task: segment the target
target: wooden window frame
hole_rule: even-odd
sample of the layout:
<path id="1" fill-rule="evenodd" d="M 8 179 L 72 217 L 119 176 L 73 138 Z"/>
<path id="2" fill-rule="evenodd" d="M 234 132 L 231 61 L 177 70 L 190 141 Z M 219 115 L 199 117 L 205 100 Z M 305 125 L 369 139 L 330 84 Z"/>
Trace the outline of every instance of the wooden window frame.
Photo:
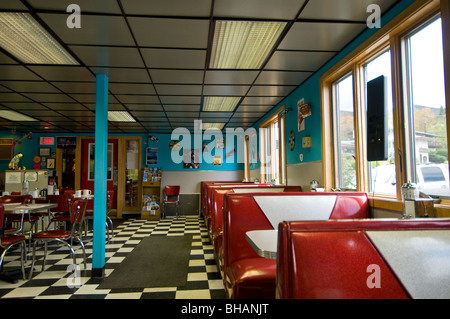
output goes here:
<path id="1" fill-rule="evenodd" d="M 450 61 L 450 33 L 444 30 L 450 30 L 450 0 L 418 0 L 411 5 L 362 44 L 321 76 L 320 81 L 322 121 L 322 167 L 325 189 L 329 191 L 336 187 L 335 182 L 333 115 L 332 107 L 333 103 L 333 84 L 345 75 L 352 73 L 353 77 L 355 144 L 357 180 L 357 191 L 368 192 L 369 183 L 368 178 L 368 168 L 366 155 L 365 116 L 363 111 L 364 99 L 364 85 L 363 68 L 366 63 L 387 49 L 391 51 L 392 88 L 393 106 L 395 160 L 396 165 L 397 191 L 395 197 L 378 195 L 373 196 L 375 207 L 385 209 L 401 211 L 401 186 L 406 180 L 406 170 L 400 171 L 400 166 L 406 167 L 405 157 L 399 154 L 405 154 L 405 133 L 403 129 L 404 98 L 403 93 L 403 81 L 404 77 L 402 41 L 404 35 L 440 11 L 443 29 L 444 57 L 444 76 L 446 80 L 445 87 L 446 96 L 447 138 L 450 142 L 450 89 L 450 63 L 445 63 L 445 61 Z M 442 200 L 442 203 L 450 205 L 450 201 Z"/>
<path id="2" fill-rule="evenodd" d="M 279 164 L 277 168 L 279 173 L 280 178 L 279 183 L 282 185 L 286 185 L 286 174 L 287 170 L 286 165 L 286 149 L 285 145 L 286 141 L 285 130 L 285 118 L 286 116 L 284 112 L 286 106 L 284 105 L 278 109 L 269 117 L 260 124 L 260 165 L 260 178 L 261 182 L 266 182 L 266 176 L 265 172 L 266 168 L 265 156 L 266 148 L 265 140 L 263 132 L 261 130 L 267 128 L 272 125 L 276 122 L 278 123 L 279 149 L 278 147 Z M 272 175 L 274 169 L 277 169 L 273 166 L 271 169 Z"/>

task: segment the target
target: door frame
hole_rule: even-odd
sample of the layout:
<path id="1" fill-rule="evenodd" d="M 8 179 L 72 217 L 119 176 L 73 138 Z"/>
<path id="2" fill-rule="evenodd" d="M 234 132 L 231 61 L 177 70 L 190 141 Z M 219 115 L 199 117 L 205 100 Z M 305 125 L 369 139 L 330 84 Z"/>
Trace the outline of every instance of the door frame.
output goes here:
<path id="1" fill-rule="evenodd" d="M 138 165 L 140 172 L 142 167 L 142 136 L 108 136 L 108 139 L 118 139 L 118 169 L 117 192 L 117 218 L 122 218 L 122 212 L 124 211 L 125 195 L 125 186 L 126 178 L 125 174 L 126 164 L 126 140 L 138 140 L 139 146 L 139 160 Z M 82 143 L 83 139 L 92 139 L 94 136 L 76 136 L 75 173 L 75 189 L 81 189 L 81 173 L 82 151 Z M 138 205 L 135 209 L 127 208 L 127 210 L 135 210 L 140 212 L 141 208 L 142 192 L 142 181 L 139 177 L 138 192 L 139 190 L 138 199 Z"/>

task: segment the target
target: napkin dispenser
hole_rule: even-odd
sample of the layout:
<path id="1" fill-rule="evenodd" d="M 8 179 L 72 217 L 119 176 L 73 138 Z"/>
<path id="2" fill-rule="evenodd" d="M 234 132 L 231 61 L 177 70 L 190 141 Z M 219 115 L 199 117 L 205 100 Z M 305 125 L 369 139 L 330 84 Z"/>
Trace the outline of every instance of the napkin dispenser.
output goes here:
<path id="1" fill-rule="evenodd" d="M 405 207 L 406 215 L 410 218 L 432 217 L 436 217 L 436 210 L 434 206 L 434 200 L 431 198 L 418 198 L 413 200 L 409 199 L 405 199 Z"/>

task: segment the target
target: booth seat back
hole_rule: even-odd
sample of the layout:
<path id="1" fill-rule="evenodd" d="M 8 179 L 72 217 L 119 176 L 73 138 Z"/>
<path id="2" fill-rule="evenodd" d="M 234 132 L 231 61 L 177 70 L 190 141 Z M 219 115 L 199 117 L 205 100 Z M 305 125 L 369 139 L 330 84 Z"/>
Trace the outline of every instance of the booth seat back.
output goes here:
<path id="1" fill-rule="evenodd" d="M 206 187 L 209 185 L 220 184 L 224 184 L 239 183 L 242 181 L 201 181 L 200 189 L 201 195 L 200 194 L 201 200 L 201 211 L 203 216 L 205 216 L 206 212 L 207 195 L 207 191 Z"/>
<path id="2" fill-rule="evenodd" d="M 212 195 L 214 190 L 217 189 L 228 187 L 236 187 L 255 188 L 271 186 L 271 184 L 258 184 L 246 182 L 243 182 L 239 183 L 231 183 L 219 184 L 207 185 L 206 188 L 207 199 L 206 204 L 206 212 L 204 216 L 207 224 L 208 230 L 210 227 L 211 218 L 212 206 Z"/>
<path id="3" fill-rule="evenodd" d="M 244 194 L 242 193 L 269 192 L 267 193 L 273 192 L 277 193 L 282 192 L 301 192 L 302 190 L 301 186 L 261 186 L 256 189 L 245 187 L 243 188 L 238 186 L 236 187 L 223 187 L 214 189 L 212 193 L 212 206 L 211 217 L 210 230 L 211 238 L 213 242 L 215 253 L 219 253 L 219 249 L 221 245 L 221 239 L 218 238 L 221 237 L 223 228 L 223 208 L 224 198 L 225 194 L 231 193 L 235 193 Z"/>
<path id="4" fill-rule="evenodd" d="M 305 220 L 304 213 L 309 214 L 309 220 L 341 219 L 355 219 L 370 218 L 370 214 L 367 194 L 358 192 L 352 193 L 341 192 L 325 193 L 312 192 L 296 193 L 285 192 L 283 193 L 263 193 L 241 194 L 225 194 L 223 223 L 223 263 L 225 268 L 237 261 L 241 259 L 259 257 L 255 251 L 246 241 L 246 232 L 254 230 L 262 230 L 277 229 L 279 223 L 269 217 L 269 212 L 264 212 L 260 205 L 263 206 L 258 200 L 265 199 L 265 204 L 273 205 L 275 212 L 271 212 L 273 217 L 281 216 L 280 222 L 284 220 Z M 326 211 L 319 208 L 322 202 L 326 202 L 330 211 Z M 298 201 L 307 201 L 312 207 L 305 205 L 300 205 Z M 283 216 L 295 216 L 292 218 L 283 219 Z M 322 199 L 330 197 L 330 200 L 326 201 Z M 282 204 L 288 205 L 284 208 Z M 295 215 L 296 211 L 300 214 Z"/>
<path id="5" fill-rule="evenodd" d="M 361 299 L 450 298 L 450 266 L 450 220 L 436 219 L 394 220 L 350 220 L 305 222 L 293 221 L 279 224 L 276 287 L 276 297 L 282 299 Z"/>

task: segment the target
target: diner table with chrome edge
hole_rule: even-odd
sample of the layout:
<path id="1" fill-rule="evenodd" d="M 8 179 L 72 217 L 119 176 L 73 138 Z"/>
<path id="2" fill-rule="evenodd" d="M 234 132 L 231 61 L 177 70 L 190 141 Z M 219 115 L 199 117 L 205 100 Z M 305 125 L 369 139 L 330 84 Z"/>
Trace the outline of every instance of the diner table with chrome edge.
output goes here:
<path id="1" fill-rule="evenodd" d="M 271 230 L 258 230 L 250 231 L 246 232 L 246 239 L 252 247 L 258 254 L 260 256 L 266 258 L 273 259 L 277 259 L 277 253 L 278 231 L 273 229 Z"/>
<path id="2" fill-rule="evenodd" d="M 57 207 L 57 204 L 53 203 L 32 204 L 12 203 L 5 203 L 1 205 L 3 205 L 6 213 L 7 212 L 10 214 L 21 214 L 22 216 L 19 228 L 14 232 L 21 232 L 23 229 L 23 219 L 24 221 L 23 215 L 28 214 L 39 213 L 47 211 L 50 212 L 50 209 Z M 20 272 L 20 270 L 15 271 L 11 271 L 3 273 L 0 273 L 0 280 L 6 281 L 12 283 L 17 283 L 17 279 L 14 276 Z M 27 268 L 26 271 L 30 271 Z M 31 234 L 30 237 L 31 240 Z M 25 260 L 26 263 L 26 257 Z"/>

